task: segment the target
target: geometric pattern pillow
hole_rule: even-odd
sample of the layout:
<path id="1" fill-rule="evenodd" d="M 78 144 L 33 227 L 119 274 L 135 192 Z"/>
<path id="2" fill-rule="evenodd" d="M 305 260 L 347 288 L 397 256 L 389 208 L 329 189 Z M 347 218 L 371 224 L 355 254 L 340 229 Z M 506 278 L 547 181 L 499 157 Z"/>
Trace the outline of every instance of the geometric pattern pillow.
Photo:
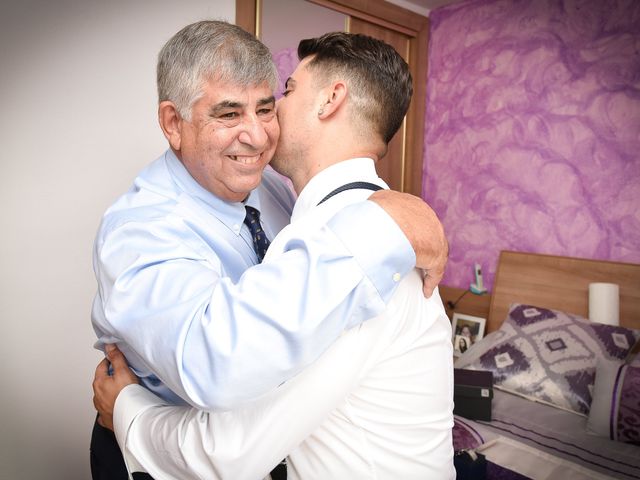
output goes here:
<path id="1" fill-rule="evenodd" d="M 456 361 L 456 368 L 462 368 L 493 371 L 494 386 L 515 393 L 584 415 L 588 414 L 591 402 L 591 392 L 593 388 L 597 359 L 623 360 L 640 336 L 640 331 L 592 322 L 579 316 L 558 311 L 520 304 L 513 304 L 501 328 L 478 342 Z"/>
<path id="2" fill-rule="evenodd" d="M 636 367 L 616 361 L 598 361 L 592 403 L 587 424 L 587 431 L 592 434 L 608 437 L 613 440 L 640 445 L 640 366 Z"/>

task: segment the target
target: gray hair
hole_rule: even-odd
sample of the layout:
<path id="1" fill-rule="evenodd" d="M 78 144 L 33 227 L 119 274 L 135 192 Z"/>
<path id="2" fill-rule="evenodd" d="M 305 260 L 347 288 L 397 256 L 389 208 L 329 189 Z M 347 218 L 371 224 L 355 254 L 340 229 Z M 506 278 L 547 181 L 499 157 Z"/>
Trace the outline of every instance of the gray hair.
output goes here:
<path id="1" fill-rule="evenodd" d="M 268 48 L 255 37 L 237 26 L 223 21 L 200 21 L 184 27 L 167 42 L 159 53 L 157 68 L 157 82 L 159 102 L 168 100 L 174 103 L 181 116 L 190 121 L 192 105 L 203 95 L 203 83 L 213 79 L 245 86 L 255 86 L 267 83 L 273 91 L 277 84 L 277 71 Z"/>

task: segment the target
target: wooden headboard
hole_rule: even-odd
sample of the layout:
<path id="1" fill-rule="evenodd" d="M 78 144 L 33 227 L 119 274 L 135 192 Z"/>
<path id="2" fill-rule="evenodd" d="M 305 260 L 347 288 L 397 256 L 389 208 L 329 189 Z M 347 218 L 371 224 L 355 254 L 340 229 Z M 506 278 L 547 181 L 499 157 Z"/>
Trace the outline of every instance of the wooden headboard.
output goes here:
<path id="1" fill-rule="evenodd" d="M 640 330 L 640 265 L 616 262 L 507 251 L 501 251 L 491 302 L 486 331 L 490 332 L 498 329 L 506 317 L 511 303 L 523 303 L 573 313 L 588 318 L 588 284 L 594 282 L 606 282 L 619 284 L 620 293 L 620 325 Z"/>

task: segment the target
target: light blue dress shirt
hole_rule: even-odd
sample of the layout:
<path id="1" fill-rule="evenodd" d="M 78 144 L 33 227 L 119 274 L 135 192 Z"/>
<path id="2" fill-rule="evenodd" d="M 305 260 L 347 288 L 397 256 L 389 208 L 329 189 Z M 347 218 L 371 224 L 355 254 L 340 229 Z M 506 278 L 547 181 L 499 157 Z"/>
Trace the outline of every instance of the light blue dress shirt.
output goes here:
<path id="1" fill-rule="evenodd" d="M 385 212 L 373 202 L 361 202 L 338 213 L 324 228 L 309 235 L 290 237 L 282 255 L 258 265 L 249 232 L 243 221 L 245 214 L 244 204 L 225 202 L 203 189 L 189 174 L 170 149 L 138 175 L 131 189 L 114 203 L 104 215 L 94 246 L 94 265 L 98 286 L 91 317 L 98 338 L 97 349 L 114 342 L 123 351 L 143 385 L 166 400 L 180 405 L 186 402 L 203 409 L 228 408 L 257 397 L 290 378 L 316 359 L 346 329 L 381 313 L 401 278 L 414 267 L 415 255 L 405 236 Z M 276 173 L 266 170 L 261 185 L 251 193 L 246 203 L 260 210 L 265 232 L 272 239 L 288 222 L 295 198 Z"/>

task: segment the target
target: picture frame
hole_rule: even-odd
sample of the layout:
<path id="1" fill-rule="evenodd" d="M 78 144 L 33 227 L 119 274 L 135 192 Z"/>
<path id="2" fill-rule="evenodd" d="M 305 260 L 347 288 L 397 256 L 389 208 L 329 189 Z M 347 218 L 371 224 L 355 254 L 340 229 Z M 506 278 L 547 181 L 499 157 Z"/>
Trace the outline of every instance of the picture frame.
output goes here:
<path id="1" fill-rule="evenodd" d="M 452 340 L 454 348 L 454 356 L 458 357 L 474 344 L 483 338 L 485 329 L 486 322 L 485 318 L 468 315 L 460 313 L 454 313 L 452 319 Z"/>

